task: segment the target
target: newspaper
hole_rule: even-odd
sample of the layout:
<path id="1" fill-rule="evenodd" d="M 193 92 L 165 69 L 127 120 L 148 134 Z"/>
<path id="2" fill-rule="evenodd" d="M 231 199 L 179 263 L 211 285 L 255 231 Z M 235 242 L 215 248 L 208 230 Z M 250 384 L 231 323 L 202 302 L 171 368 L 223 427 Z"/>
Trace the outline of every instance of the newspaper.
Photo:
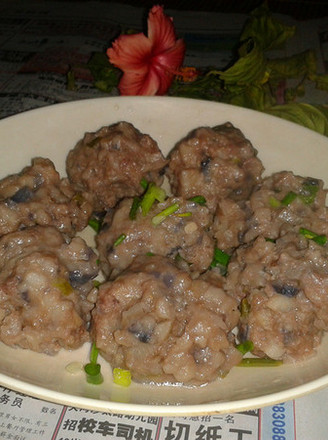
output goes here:
<path id="1" fill-rule="evenodd" d="M 267 407 L 259 409 L 229 414 L 203 415 L 188 417 L 159 417 L 139 415 L 114 414 L 60 405 L 29 397 L 8 389 L 0 387 L 0 439 L 25 440 L 47 439 L 52 440 L 98 440 L 102 439 L 151 440 L 303 440 L 327 440 L 328 426 L 326 414 L 327 408 L 328 390 L 324 389 L 308 396 Z"/>
<path id="2" fill-rule="evenodd" d="M 141 8 L 108 2 L 64 2 L 56 2 L 0 1 L 0 119 L 5 117 L 34 108 L 61 102 L 105 96 L 105 94 L 93 86 L 93 80 L 85 66 L 92 53 L 104 51 L 120 32 L 128 29 L 141 30 L 145 11 Z M 294 400 L 255 410 L 230 414 L 204 415 L 189 417 L 161 417 L 111 414 L 50 403 L 0 387 L 0 439 L 28 440 L 47 439 L 55 440 L 114 439 L 153 440 L 328 440 L 328 422 L 326 414 L 327 389 Z M 232 58 L 232 49 L 239 38 L 239 34 L 247 16 L 240 14 L 226 14 L 167 10 L 174 20 L 178 35 L 184 38 L 187 44 L 186 65 L 201 67 L 212 65 L 222 69 Z M 289 17 L 281 16 L 287 24 L 296 24 L 298 31 L 296 37 L 283 51 L 284 56 L 310 48 L 316 49 L 320 73 L 328 73 L 328 18 L 308 21 L 296 22 Z M 310 88 L 305 98 L 312 103 L 327 103 L 327 94 Z M 67 88 L 67 72 L 73 68 L 75 75 L 75 89 Z"/>

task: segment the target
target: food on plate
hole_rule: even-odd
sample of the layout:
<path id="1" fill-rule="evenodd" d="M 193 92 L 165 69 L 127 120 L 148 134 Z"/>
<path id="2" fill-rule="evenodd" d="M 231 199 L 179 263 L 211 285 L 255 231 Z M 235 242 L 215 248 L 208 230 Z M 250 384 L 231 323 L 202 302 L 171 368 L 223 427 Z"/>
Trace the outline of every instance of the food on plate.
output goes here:
<path id="1" fill-rule="evenodd" d="M 328 211 L 326 205 L 326 196 L 327 192 L 323 187 L 323 181 L 314 178 L 297 176 L 292 172 L 282 171 L 273 174 L 264 179 L 263 183 L 256 188 L 249 198 L 249 206 L 252 214 L 248 220 L 248 229 L 243 238 L 243 242 L 249 242 L 259 236 L 263 236 L 267 238 L 274 239 L 286 234 L 291 229 L 298 231 L 298 228 L 303 227 L 325 234 L 328 234 Z"/>
<path id="2" fill-rule="evenodd" d="M 261 179 L 263 168 L 262 162 L 257 157 L 257 152 L 250 142 L 244 136 L 239 129 L 235 128 L 230 122 L 216 127 L 199 127 L 192 131 L 176 145 L 169 155 L 168 175 L 174 195 L 181 196 L 187 199 L 201 194 L 206 198 L 208 209 L 215 211 L 221 199 L 227 198 L 239 202 L 247 199 L 255 186 Z"/>
<path id="3" fill-rule="evenodd" d="M 61 179 L 52 162 L 46 158 L 34 158 L 30 166 L 26 166 L 20 173 L 8 176 L 0 181 L 0 236 L 27 227 L 36 225 L 53 226 L 62 232 L 72 236 L 86 227 L 92 211 L 92 206 L 83 195 L 75 191 L 66 178 Z"/>
<path id="4" fill-rule="evenodd" d="M 90 340 L 93 348 L 87 373 L 90 383 L 101 383 L 103 379 L 97 359 L 98 351 L 119 375 L 125 373 L 134 380 L 147 383 L 205 384 L 227 374 L 231 368 L 239 363 L 247 350 L 257 357 L 274 363 L 299 361 L 313 355 L 328 327 L 328 273 L 327 264 L 328 210 L 326 206 L 326 191 L 321 180 L 282 171 L 266 176 L 256 150 L 239 129 L 228 122 L 220 126 L 195 128 L 174 146 L 165 159 L 155 141 L 129 123 L 122 121 L 86 134 L 67 155 L 66 162 L 68 178 L 61 179 L 50 159 L 36 158 L 20 173 L 3 179 L 0 184 L 0 339 L 6 344 L 52 354 L 62 348 L 73 349 Z M 93 249 L 76 233 L 98 218 Z M 100 273 L 103 278 L 96 289 L 93 280 Z"/>
<path id="5" fill-rule="evenodd" d="M 64 236 L 54 227 L 35 226 L 7 234 L 0 238 L 0 340 L 10 346 L 25 348 L 49 354 L 55 354 L 60 348 L 71 349 L 76 349 L 89 339 L 88 324 L 90 320 L 90 312 L 94 305 L 96 291 L 91 280 L 98 274 L 97 256 L 81 237 L 75 237 L 70 240 L 65 240 Z"/>
<path id="6" fill-rule="evenodd" d="M 150 252 L 157 255 L 167 256 L 175 260 L 177 264 L 183 265 L 187 270 L 196 273 L 201 273 L 207 270 L 212 261 L 215 242 L 209 232 L 209 228 L 212 222 L 212 216 L 207 207 L 190 200 L 174 197 L 168 197 L 165 201 L 153 204 L 148 213 L 143 215 L 142 209 L 137 209 L 135 216 L 131 216 L 134 200 L 129 198 L 123 200 L 116 209 L 109 212 L 104 220 L 102 229 L 96 238 L 101 267 L 106 275 L 113 278 L 130 265 L 135 257 L 139 255 L 145 255 Z M 116 239 L 124 234 L 124 240 L 115 246 Z M 173 212 L 168 215 L 164 215 L 170 208 Z"/>
<path id="7" fill-rule="evenodd" d="M 106 282 L 100 286 L 97 302 L 93 314 L 92 337 L 101 353 L 110 363 L 113 368 L 121 368 L 130 370 L 134 380 L 146 382 L 179 382 L 187 384 L 198 384 L 205 383 L 225 374 L 242 359 L 242 354 L 234 347 L 234 339 L 231 331 L 237 325 L 239 317 L 238 302 L 219 288 L 203 280 L 197 279 L 193 280 L 187 272 L 177 268 L 172 260 L 159 256 L 145 256 L 136 258 L 126 271 L 120 275 L 113 281 Z"/>
<path id="8" fill-rule="evenodd" d="M 95 211 L 99 211 L 113 207 L 122 198 L 140 195 L 143 189 L 140 183 L 142 178 L 160 185 L 163 179 L 164 168 L 167 162 L 164 158 L 156 142 L 150 136 L 143 134 L 131 124 L 126 122 L 119 122 L 110 126 L 103 127 L 95 132 L 88 132 L 84 136 L 68 154 L 67 159 L 67 173 L 70 180 L 79 191 L 86 192 L 92 197 Z"/>
<path id="9" fill-rule="evenodd" d="M 328 280 L 328 272 L 327 263 L 328 253 L 326 247 L 316 243 L 299 232 L 290 231 L 273 241 L 266 240 L 262 235 L 249 244 L 239 248 L 232 257 L 229 266 L 229 271 L 225 287 L 227 292 L 238 299 L 248 303 L 239 323 L 240 331 L 239 335 L 242 339 L 252 341 L 254 346 L 253 353 L 261 357 L 268 357 L 289 362 L 304 359 L 312 355 L 321 341 L 324 331 L 328 331 L 328 298 L 327 294 Z"/>

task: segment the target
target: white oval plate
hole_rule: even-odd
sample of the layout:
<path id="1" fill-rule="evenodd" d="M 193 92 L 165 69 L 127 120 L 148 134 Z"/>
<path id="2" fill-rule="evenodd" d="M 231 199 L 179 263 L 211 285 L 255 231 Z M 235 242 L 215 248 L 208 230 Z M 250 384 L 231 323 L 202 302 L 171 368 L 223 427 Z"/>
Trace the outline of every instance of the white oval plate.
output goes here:
<path id="1" fill-rule="evenodd" d="M 64 176 L 66 154 L 87 131 L 94 131 L 103 126 L 122 120 L 131 122 L 140 130 L 151 135 L 158 143 L 163 152 L 167 153 L 176 143 L 192 129 L 202 125 L 214 126 L 229 121 L 242 130 L 257 149 L 266 169 L 266 174 L 281 170 L 291 170 L 298 174 L 320 178 L 328 182 L 328 138 L 289 122 L 246 109 L 211 102 L 165 97 L 119 97 L 87 100 L 56 105 L 26 112 L 0 121 L 0 148 L 1 154 L 0 177 L 17 172 L 30 163 L 32 157 L 39 156 L 49 157 L 55 164 L 59 172 Z M 230 412 L 261 407 L 294 398 L 325 387 L 328 383 L 328 338 L 325 338 L 316 356 L 305 362 L 273 368 L 233 368 L 227 377 L 203 387 L 195 388 L 164 386 L 148 386 L 133 384 L 128 388 L 120 387 L 112 383 L 110 366 L 105 362 L 101 362 L 105 381 L 101 386 L 87 385 L 83 370 L 71 375 L 64 367 L 71 362 L 87 363 L 89 354 L 89 343 L 76 351 L 62 351 L 55 357 L 34 353 L 28 350 L 14 349 L 0 344 L 0 383 L 4 386 L 45 400 L 73 406 L 103 411 L 133 414 L 162 415 L 188 415 Z"/>

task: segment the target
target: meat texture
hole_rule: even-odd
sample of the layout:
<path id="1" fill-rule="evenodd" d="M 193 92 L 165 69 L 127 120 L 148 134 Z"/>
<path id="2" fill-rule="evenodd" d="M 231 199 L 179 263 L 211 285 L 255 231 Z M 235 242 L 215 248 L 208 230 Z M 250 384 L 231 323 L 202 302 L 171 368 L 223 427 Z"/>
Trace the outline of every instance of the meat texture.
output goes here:
<path id="1" fill-rule="evenodd" d="M 53 226 L 62 232 L 73 236 L 77 231 L 81 231 L 87 224 L 92 211 L 92 205 L 81 193 L 77 193 L 70 184 L 67 179 L 61 179 L 53 164 L 49 159 L 41 158 L 34 158 L 31 165 L 26 167 L 18 174 L 11 175 L 0 181 L 0 236 L 27 227 L 36 225 L 49 226 Z"/>
<path id="2" fill-rule="evenodd" d="M 283 171 L 274 174 L 264 179 L 263 183 L 254 191 L 250 198 L 249 207 L 251 214 L 247 220 L 247 230 L 244 234 L 243 241 L 248 243 L 258 236 L 263 236 L 271 239 L 275 239 L 292 230 L 298 233 L 299 227 L 304 227 L 310 230 L 323 234 L 328 234 L 328 212 L 325 204 L 327 191 L 323 187 L 323 181 L 309 177 L 304 177 L 298 176 L 289 171 Z"/>
<path id="3" fill-rule="evenodd" d="M 140 183 L 143 178 L 160 185 L 163 179 L 162 175 L 166 162 L 156 142 L 149 136 L 138 131 L 132 124 L 125 122 L 120 122 L 110 126 L 102 127 L 98 131 L 86 134 L 69 153 L 67 159 L 67 174 L 71 182 L 81 191 L 86 191 L 93 198 L 94 210 L 99 211 L 113 207 L 120 200 L 125 197 L 131 197 L 142 194 L 143 189 Z"/>
<path id="4" fill-rule="evenodd" d="M 254 353 L 261 357 L 265 356 L 289 362 L 299 360 L 313 355 L 322 338 L 323 331 L 328 331 L 328 302 L 327 289 L 328 285 L 327 248 L 296 232 L 288 232 L 274 242 L 267 240 L 263 237 L 259 237 L 253 242 L 238 249 L 232 257 L 225 286 L 227 292 L 245 303 L 243 308 L 246 312 L 242 313 L 240 327 L 240 338 L 253 341 L 254 346 Z"/>
<path id="5" fill-rule="evenodd" d="M 100 286 L 98 299 L 93 314 L 92 336 L 101 353 L 110 363 L 112 367 L 129 369 L 134 380 L 149 383 L 177 382 L 187 384 L 204 384 L 226 374 L 230 369 L 240 361 L 242 355 L 234 346 L 231 331 L 238 322 L 239 316 L 237 301 L 218 288 L 203 280 L 194 280 L 185 272 L 177 268 L 171 260 L 158 256 L 138 257 L 128 269 L 112 282 L 106 282 Z"/>
<path id="6" fill-rule="evenodd" d="M 169 156 L 168 176 L 174 195 L 181 196 L 187 199 L 194 196 L 201 195 L 205 197 L 210 210 L 215 211 L 220 200 L 227 198 L 236 201 L 246 200 L 255 186 L 260 182 L 263 169 L 263 165 L 257 157 L 257 152 L 241 132 L 230 123 L 227 123 L 213 128 L 207 127 L 201 127 L 194 130 L 177 144 Z"/>
<path id="7" fill-rule="evenodd" d="M 195 274 L 203 272 L 208 269 L 212 261 L 215 242 L 208 231 L 213 217 L 207 208 L 191 201 L 187 201 L 181 198 L 169 197 L 162 203 L 155 203 L 150 211 L 145 216 L 139 208 L 135 219 L 131 220 L 130 213 L 133 199 L 124 199 L 115 211 L 108 213 L 104 220 L 103 228 L 97 237 L 97 247 L 99 254 L 101 267 L 105 274 L 113 278 L 129 266 L 136 256 L 151 253 L 172 258 L 183 267 Z M 157 225 L 153 223 L 154 217 L 166 209 L 175 205 L 179 208 Z M 116 240 L 124 234 L 125 238 L 120 244 L 115 245 Z"/>
<path id="8" fill-rule="evenodd" d="M 51 354 L 58 352 L 60 348 L 71 349 L 76 349 L 89 339 L 88 324 L 91 318 L 90 313 L 95 301 L 97 292 L 93 285 L 92 279 L 97 275 L 98 271 L 95 252 L 80 238 L 74 238 L 67 243 L 63 236 L 56 228 L 36 226 L 4 235 L 0 240 L 0 340 L 8 345 Z"/>

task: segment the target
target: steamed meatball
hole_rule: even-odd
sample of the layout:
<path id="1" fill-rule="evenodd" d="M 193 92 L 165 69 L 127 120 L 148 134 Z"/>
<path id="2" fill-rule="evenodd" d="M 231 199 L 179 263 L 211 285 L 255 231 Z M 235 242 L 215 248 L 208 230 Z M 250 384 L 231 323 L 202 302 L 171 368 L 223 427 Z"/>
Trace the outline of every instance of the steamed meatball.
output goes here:
<path id="1" fill-rule="evenodd" d="M 290 230 L 298 231 L 299 227 L 305 227 L 311 230 L 318 231 L 323 234 L 328 234 L 328 212 L 325 204 L 327 191 L 323 187 L 323 181 L 308 177 L 303 177 L 295 175 L 291 172 L 283 171 L 274 174 L 264 179 L 263 183 L 258 187 L 250 197 L 249 208 L 252 212 L 250 217 L 247 222 L 248 226 L 243 238 L 245 242 L 249 242 L 258 236 L 261 235 L 271 239 L 275 239 L 283 235 Z"/>
<path id="2" fill-rule="evenodd" d="M 328 273 L 327 262 L 328 252 L 326 247 L 320 245 L 298 233 L 290 232 L 273 242 L 260 237 L 250 244 L 239 248 L 232 257 L 229 267 L 225 288 L 228 293 L 245 302 L 247 312 L 242 315 L 240 324 L 241 338 L 253 341 L 255 354 L 285 361 L 294 361 L 308 357 L 314 353 L 321 340 L 323 332 L 328 330 L 328 297 L 327 293 L 328 279 Z"/>
<path id="3" fill-rule="evenodd" d="M 212 262 L 215 242 L 211 237 L 208 230 L 212 220 L 212 216 L 207 208 L 191 201 L 172 197 L 162 203 L 154 204 L 148 215 L 143 215 L 139 208 L 135 219 L 131 220 L 129 216 L 133 200 L 129 199 L 123 200 L 114 212 L 108 214 L 104 220 L 104 227 L 97 237 L 97 248 L 99 252 L 101 267 L 106 275 L 113 277 L 129 266 L 136 256 L 151 253 L 169 257 L 175 260 L 192 272 L 198 273 L 206 271 Z M 167 217 L 159 224 L 153 224 L 154 217 L 166 209 L 175 205 L 178 207 L 177 211 Z M 124 234 L 125 238 L 120 244 L 115 245 L 116 240 Z"/>
<path id="4" fill-rule="evenodd" d="M 100 286 L 98 299 L 93 314 L 92 336 L 101 353 L 110 363 L 113 368 L 117 367 L 129 369 L 134 380 L 145 382 L 176 382 L 188 384 L 201 384 L 206 383 L 226 374 L 241 358 L 241 354 L 234 346 L 231 331 L 237 324 L 239 316 L 237 301 L 218 288 L 203 280 L 192 280 L 187 273 L 177 268 L 170 260 L 157 256 L 137 258 L 129 269 L 112 282 L 107 282 Z"/>
<path id="5" fill-rule="evenodd" d="M 208 127 L 201 127 L 194 130 L 186 137 L 179 142 L 169 155 L 168 175 L 171 185 L 173 194 L 187 198 L 198 195 L 204 196 L 207 201 L 207 205 L 213 212 L 216 208 L 218 203 L 221 199 L 227 198 L 237 201 L 246 200 L 255 186 L 261 179 L 263 168 L 261 161 L 256 156 L 257 152 L 241 132 L 229 123 L 212 128 Z"/>
<path id="6" fill-rule="evenodd" d="M 49 226 L 53 226 L 62 232 L 70 235 L 74 235 L 76 231 L 80 231 L 86 226 L 92 211 L 92 205 L 84 198 L 82 194 L 77 194 L 69 183 L 67 179 L 61 179 L 53 164 L 49 159 L 39 158 L 34 158 L 30 166 L 25 167 L 19 174 L 11 175 L 0 181 L 0 236 L 27 227 L 36 225 Z"/>
<path id="7" fill-rule="evenodd" d="M 93 133 L 87 133 L 68 154 L 67 161 L 67 173 L 69 178 L 79 190 L 87 191 L 93 199 L 94 210 L 99 211 L 113 207 L 120 199 L 142 194 L 143 189 L 139 182 L 144 178 L 157 184 L 162 184 L 162 175 L 166 162 L 163 157 L 156 142 L 149 136 L 138 131 L 132 124 L 125 122 L 120 122 L 113 125 L 104 127 Z"/>
<path id="8" fill-rule="evenodd" d="M 88 325 L 91 310 L 94 304 L 96 292 L 92 280 L 96 276 L 98 271 L 95 253 L 86 244 L 81 238 L 73 238 L 70 242 L 66 242 L 60 232 L 52 227 L 46 227 L 36 226 L 5 235 L 0 240 L 0 340 L 10 346 L 19 347 L 49 354 L 54 354 L 62 348 L 69 349 L 76 349 L 89 339 Z"/>

